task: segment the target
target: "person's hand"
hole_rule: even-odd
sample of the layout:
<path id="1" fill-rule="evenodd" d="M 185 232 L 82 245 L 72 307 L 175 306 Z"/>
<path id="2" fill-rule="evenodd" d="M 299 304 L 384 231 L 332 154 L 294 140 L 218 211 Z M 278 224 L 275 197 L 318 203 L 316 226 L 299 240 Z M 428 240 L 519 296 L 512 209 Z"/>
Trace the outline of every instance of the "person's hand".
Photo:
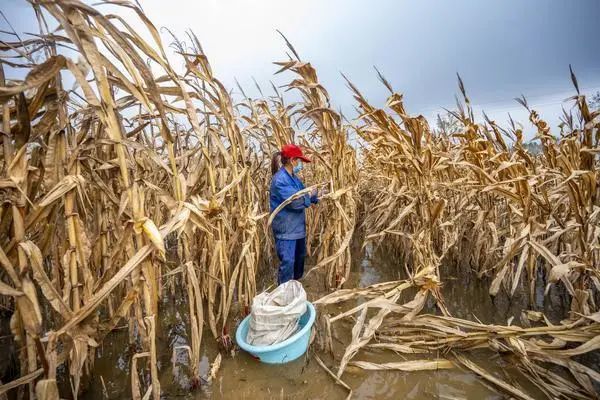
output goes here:
<path id="1" fill-rule="evenodd" d="M 323 187 L 323 189 L 322 187 L 319 194 L 319 198 L 321 198 L 328 194 L 329 192 L 328 188 L 327 187 Z"/>
<path id="2" fill-rule="evenodd" d="M 311 191 L 311 197 L 313 197 L 313 198 L 318 196 L 318 190 L 319 189 L 315 188 Z"/>

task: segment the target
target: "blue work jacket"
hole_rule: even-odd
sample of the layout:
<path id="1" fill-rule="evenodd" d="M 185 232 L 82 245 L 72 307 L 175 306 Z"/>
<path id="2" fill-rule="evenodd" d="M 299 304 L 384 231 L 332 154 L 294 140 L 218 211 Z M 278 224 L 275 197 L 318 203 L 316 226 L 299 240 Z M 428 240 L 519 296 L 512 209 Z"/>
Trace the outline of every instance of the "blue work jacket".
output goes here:
<path id="1" fill-rule="evenodd" d="M 311 196 L 307 195 L 294 200 L 280 211 L 273 220 L 272 225 L 273 232 L 275 239 L 282 240 L 294 240 L 306 238 L 305 209 L 318 202 L 317 196 Z M 270 189 L 270 208 L 272 213 L 282 202 L 297 192 L 305 188 L 301 180 L 295 174 L 291 174 L 283 167 L 273 176 Z"/>

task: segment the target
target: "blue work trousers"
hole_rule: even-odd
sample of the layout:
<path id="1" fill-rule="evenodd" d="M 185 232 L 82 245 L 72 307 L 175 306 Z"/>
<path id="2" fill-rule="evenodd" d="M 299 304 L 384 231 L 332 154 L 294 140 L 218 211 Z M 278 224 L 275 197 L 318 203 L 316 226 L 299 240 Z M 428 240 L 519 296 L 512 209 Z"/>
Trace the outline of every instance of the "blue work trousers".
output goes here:
<path id="1" fill-rule="evenodd" d="M 304 270 L 304 260 L 306 253 L 306 239 L 304 238 L 294 240 L 286 240 L 276 239 L 275 244 L 277 253 L 280 263 L 278 274 L 278 283 L 281 284 L 293 279 L 298 280 L 303 276 Z"/>

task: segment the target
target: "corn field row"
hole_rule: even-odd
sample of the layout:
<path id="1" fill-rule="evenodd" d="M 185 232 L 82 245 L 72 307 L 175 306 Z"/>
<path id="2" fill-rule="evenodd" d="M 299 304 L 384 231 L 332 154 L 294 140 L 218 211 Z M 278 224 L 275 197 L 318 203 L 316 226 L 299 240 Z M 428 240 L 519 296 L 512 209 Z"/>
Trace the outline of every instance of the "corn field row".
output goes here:
<path id="1" fill-rule="evenodd" d="M 524 147 L 522 127 L 515 123 L 505 130 L 486 116 L 483 124 L 477 124 L 461 78 L 458 83 L 463 97 L 452 114 L 459 127 L 452 132 L 431 130 L 423 116 L 411 117 L 405 110 L 402 97 L 380 73 L 379 78 L 390 92 L 386 105 L 390 112 L 372 107 L 358 89 L 348 82 L 361 111 L 356 130 L 365 143 L 359 182 L 360 195 L 365 204 L 365 242 L 388 247 L 400 254 L 400 268 L 408 272 L 409 280 L 377 284 L 364 289 L 346 289 L 329 294 L 315 303 L 325 305 L 342 303 L 360 296 L 371 298 L 360 305 L 333 316 L 327 315 L 322 322 L 321 349 L 332 351 L 331 325 L 339 319 L 355 317 L 352 335 L 337 370 L 336 378 L 340 379 L 348 364 L 368 370 L 435 370 L 460 366 L 478 375 L 485 381 L 514 398 L 533 399 L 525 390 L 494 376 L 459 352 L 483 347 L 514 356 L 512 360 L 527 379 L 550 399 L 597 399 L 600 372 L 581 363 L 577 357 L 600 349 L 600 186 L 599 154 L 600 150 L 600 111 L 591 112 L 584 96 L 580 94 L 576 76 L 570 74 L 577 93 L 571 100 L 574 104 L 573 111 L 565 112 L 560 137 L 552 135 L 548 125 L 522 98 L 518 101 L 527 109 L 542 146 L 542 154 L 529 154 Z M 523 321 L 533 326 L 497 326 L 453 318 L 444 302 L 440 270 L 463 267 L 491 279 L 489 294 L 496 297 L 503 290 L 510 298 L 520 289 L 529 293 L 530 310 L 523 310 Z M 560 325 L 555 325 L 540 311 L 535 296 L 541 289 L 546 295 L 553 285 L 563 285 L 569 299 L 570 311 Z M 426 358 L 380 364 L 351 360 L 363 349 L 385 350 L 403 355 L 427 354 Z M 429 298 L 433 298 L 441 315 L 419 315 Z M 413 300 L 401 305 L 397 304 L 404 291 L 415 286 L 419 289 Z M 569 371 L 571 381 L 549 369 L 553 364 Z"/>
<path id="2" fill-rule="evenodd" d="M 232 346 L 233 314 L 244 312 L 257 292 L 256 278 L 261 266 L 274 264 L 268 207 L 269 156 L 287 142 L 301 143 L 315 162 L 306 170 L 305 181 L 329 189 L 319 207 L 309 211 L 309 247 L 324 286 L 334 291 L 315 303 L 332 304 L 363 296 L 371 300 L 333 317 L 323 312 L 322 349 L 333 346 L 328 331 L 336 320 L 358 314 L 353 336 L 334 375 L 339 384 L 346 366 L 409 370 L 463 366 L 516 398 L 529 398 L 521 390 L 486 373 L 467 359 L 469 348 L 484 347 L 518 356 L 519 366 L 551 398 L 594 398 L 594 382 L 600 382 L 598 372 L 572 358 L 600 348 L 599 291 L 600 287 L 599 114 L 591 111 L 576 85 L 575 116 L 567 112 L 560 137 L 552 135 L 548 125 L 524 100 L 544 153 L 532 155 L 523 148 L 523 131 L 516 122 L 507 130 L 488 119 L 477 124 L 461 81 L 463 99 L 454 115 L 461 127 L 455 132 L 434 131 L 423 117 L 407 116 L 402 98 L 380 74 L 382 82 L 391 91 L 386 111 L 371 106 L 350 81 L 361 116 L 350 124 L 335 110 L 311 63 L 303 61 L 289 42 L 289 60 L 276 63 L 289 82 L 283 89 L 299 94 L 300 101 L 288 104 L 280 88 L 272 87 L 275 95 L 252 99 L 240 88 L 242 100 L 236 100 L 214 74 L 197 38 L 191 33 L 185 42 L 172 37 L 175 58 L 185 67 L 177 71 L 163 44 L 158 30 L 135 4 L 119 0 L 118 6 L 133 12 L 142 32 L 117 14 L 107 14 L 78 0 L 30 1 L 39 25 L 39 34 L 1 41 L 0 90 L 2 121 L 0 168 L 0 291 L 18 353 L 20 378 L 0 385 L 0 398 L 9 394 L 31 399 L 77 398 L 82 392 L 81 377 L 92 375 L 96 347 L 120 324 L 128 325 L 129 342 L 142 349 L 131 358 L 131 398 L 161 398 L 156 339 L 160 299 L 183 292 L 190 312 L 186 326 L 189 345 L 174 350 L 187 352 L 192 379 L 199 381 L 202 340 L 215 340 L 227 350 Z M 453 318 L 444 305 L 440 270 L 452 266 L 474 269 L 481 277 L 491 277 L 490 294 L 528 290 L 533 301 L 539 274 L 547 285 L 563 285 L 569 295 L 572 311 L 561 325 L 554 325 L 532 310 L 536 327 L 492 326 Z M 361 289 L 343 288 L 351 268 L 350 244 L 359 228 L 365 231 L 365 243 L 391 247 L 402 254 L 400 269 L 408 271 L 409 279 Z M 356 354 L 374 346 L 402 353 L 420 354 L 442 349 L 448 358 L 384 366 L 352 360 Z M 542 373 L 547 362 L 561 366 L 571 375 L 555 377 Z M 417 297 L 408 304 L 397 304 L 402 290 L 419 287 Z M 420 314 L 424 303 L 432 295 L 442 315 Z M 69 388 L 56 384 L 61 365 L 68 371 Z M 359 144 L 349 143 L 350 131 L 359 135 Z M 25 79 L 9 79 L 18 70 Z M 149 383 L 139 379 L 142 374 L 151 376 Z M 212 337 L 202 337 L 206 326 Z"/>

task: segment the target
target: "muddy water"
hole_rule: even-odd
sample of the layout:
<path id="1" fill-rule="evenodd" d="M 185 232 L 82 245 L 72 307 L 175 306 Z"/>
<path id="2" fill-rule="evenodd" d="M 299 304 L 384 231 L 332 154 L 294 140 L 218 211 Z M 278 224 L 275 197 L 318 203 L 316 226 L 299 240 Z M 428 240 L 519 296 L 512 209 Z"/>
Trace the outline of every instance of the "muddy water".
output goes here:
<path id="1" fill-rule="evenodd" d="M 194 389 L 188 378 L 187 356 L 183 350 L 173 354 L 170 349 L 187 345 L 185 325 L 187 305 L 183 297 L 166 301 L 162 305 L 161 325 L 158 336 L 159 364 L 163 397 L 169 399 L 340 399 L 346 398 L 346 390 L 337 385 L 333 381 L 310 356 L 281 366 L 271 366 L 260 363 L 242 351 L 232 356 L 224 356 L 217 379 L 210 383 L 203 380 L 199 388 Z M 395 371 L 364 371 L 350 367 L 344 372 L 343 380 L 353 388 L 355 399 L 501 399 L 505 397 L 487 386 L 473 374 L 458 369 L 452 370 L 407 373 Z M 510 301 L 504 295 L 493 300 L 487 293 L 488 284 L 480 282 L 467 271 L 445 271 L 454 277 L 443 278 L 443 294 L 450 312 L 457 317 L 479 320 L 486 323 L 506 323 L 512 316 L 517 322 L 522 309 L 529 308 L 527 295 L 518 295 Z M 95 374 L 84 399 L 125 399 L 131 397 L 129 374 L 132 350 L 127 349 L 127 330 L 113 332 L 100 347 L 94 367 Z M 355 261 L 348 287 L 361 287 L 384 281 L 403 278 L 396 258 L 388 253 L 366 249 Z M 504 378 L 521 385 L 535 394 L 535 390 L 504 360 L 487 351 L 470 353 L 473 361 Z M 219 352 L 209 331 L 204 331 L 201 369 L 201 376 L 207 376 L 211 362 Z M 400 361 L 399 356 L 390 353 L 360 352 L 354 359 L 377 362 Z M 316 275 L 304 281 L 309 297 L 315 299 L 324 294 Z M 347 343 L 352 323 L 348 321 L 339 321 L 334 324 L 334 336 Z M 337 361 L 321 354 L 326 364 L 337 366 L 344 349 L 343 343 L 335 342 Z M 263 279 L 265 287 L 275 277 L 274 271 L 270 271 Z M 545 312 L 558 315 L 562 311 L 559 307 Z M 429 303 L 427 311 L 434 312 L 434 305 Z M 407 293 L 407 301 L 413 295 Z"/>

